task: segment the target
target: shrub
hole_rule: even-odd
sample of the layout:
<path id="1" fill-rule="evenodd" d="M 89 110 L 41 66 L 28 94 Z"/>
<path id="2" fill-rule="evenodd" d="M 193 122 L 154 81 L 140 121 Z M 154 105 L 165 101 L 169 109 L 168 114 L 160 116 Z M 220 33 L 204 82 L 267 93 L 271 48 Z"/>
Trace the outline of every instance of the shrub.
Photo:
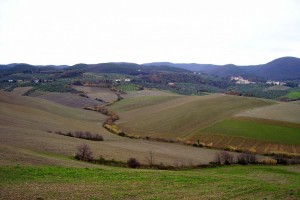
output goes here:
<path id="1" fill-rule="evenodd" d="M 257 162 L 257 160 L 256 155 L 253 154 L 244 153 L 240 154 L 237 158 L 237 163 L 243 165 L 252 164 L 256 164 Z"/>
<path id="2" fill-rule="evenodd" d="M 93 138 L 93 140 L 98 141 L 103 141 L 104 140 L 102 135 L 98 134 L 95 134 Z"/>
<path id="3" fill-rule="evenodd" d="M 228 152 L 224 151 L 220 151 L 222 152 L 218 152 L 216 155 L 215 162 L 215 164 L 221 164 L 230 165 L 234 163 L 234 156 Z"/>
<path id="4" fill-rule="evenodd" d="M 134 168 L 139 168 L 140 167 L 140 163 L 136 160 L 138 159 L 133 158 L 129 158 L 131 159 L 128 159 L 127 164 L 129 167 Z"/>
<path id="5" fill-rule="evenodd" d="M 287 158 L 283 156 L 276 156 L 275 159 L 277 162 L 277 164 L 281 164 L 286 165 L 290 164 L 290 160 Z"/>
<path id="6" fill-rule="evenodd" d="M 261 164 L 270 165 L 276 165 L 277 164 L 277 160 L 270 158 L 266 158 L 260 161 Z"/>
<path id="7" fill-rule="evenodd" d="M 81 144 L 83 145 L 79 145 L 77 148 L 77 153 L 75 154 L 75 158 L 79 160 L 85 161 L 89 161 L 89 162 L 93 160 L 92 153 L 91 149 L 90 148 L 87 144 Z"/>
<path id="8" fill-rule="evenodd" d="M 93 137 L 91 133 L 87 131 L 85 132 L 83 137 L 86 139 L 91 140 Z"/>
<path id="9" fill-rule="evenodd" d="M 82 131 L 75 131 L 74 136 L 74 137 L 78 138 L 82 138 L 84 134 Z"/>
<path id="10" fill-rule="evenodd" d="M 67 132 L 66 136 L 73 137 L 74 137 L 72 133 L 73 132 L 68 131 L 70 132 Z"/>

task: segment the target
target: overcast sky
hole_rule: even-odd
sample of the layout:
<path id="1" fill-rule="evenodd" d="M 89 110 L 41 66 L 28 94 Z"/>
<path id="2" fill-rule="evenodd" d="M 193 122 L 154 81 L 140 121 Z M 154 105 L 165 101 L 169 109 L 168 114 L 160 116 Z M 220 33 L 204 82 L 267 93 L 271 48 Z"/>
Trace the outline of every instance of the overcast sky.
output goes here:
<path id="1" fill-rule="evenodd" d="M 46 0 L 0 0 L 0 64 L 23 62 L 33 64 L 63 64 L 117 62 L 130 62 L 141 63 L 163 61 L 186 63 L 201 63 L 224 64 L 232 63 L 240 65 L 257 64 L 265 63 L 279 57 L 288 56 L 300 57 L 300 0 L 175 0 Z"/>

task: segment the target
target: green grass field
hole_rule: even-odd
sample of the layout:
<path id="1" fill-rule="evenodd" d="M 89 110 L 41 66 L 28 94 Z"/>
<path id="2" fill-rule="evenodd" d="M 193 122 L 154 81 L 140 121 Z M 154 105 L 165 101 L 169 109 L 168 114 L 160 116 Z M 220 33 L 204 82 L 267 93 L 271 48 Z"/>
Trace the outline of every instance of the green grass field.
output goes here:
<path id="1" fill-rule="evenodd" d="M 133 84 L 122 84 L 124 85 L 119 85 L 117 88 L 122 91 L 127 91 L 125 92 L 130 91 L 135 91 L 139 90 L 140 86 Z"/>
<path id="2" fill-rule="evenodd" d="M 201 131 L 202 132 L 208 134 L 213 134 L 231 136 L 236 136 L 248 138 L 261 141 L 267 141 L 279 143 L 284 144 L 295 144 L 300 145 L 300 124 L 285 123 L 276 121 L 256 119 L 247 119 L 249 120 L 235 118 L 233 119 L 227 119 L 211 126 Z"/>
<path id="3" fill-rule="evenodd" d="M 286 95 L 289 99 L 299 99 L 300 97 L 300 91 L 292 91 L 290 92 Z"/>
<path id="4" fill-rule="evenodd" d="M 169 171 L 130 169 L 113 167 L 87 168 L 38 167 L 15 167 L 0 167 L 0 198 L 3 199 L 108 199 L 300 199 L 300 166 L 237 166 L 180 171 Z"/>

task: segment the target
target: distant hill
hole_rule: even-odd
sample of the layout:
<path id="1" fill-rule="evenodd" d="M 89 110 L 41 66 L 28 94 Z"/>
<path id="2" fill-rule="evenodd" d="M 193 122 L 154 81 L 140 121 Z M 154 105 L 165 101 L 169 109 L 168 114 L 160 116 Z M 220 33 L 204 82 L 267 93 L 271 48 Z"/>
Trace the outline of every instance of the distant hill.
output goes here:
<path id="1" fill-rule="evenodd" d="M 272 61 L 260 67 L 257 67 L 257 69 L 256 73 L 258 76 L 267 77 L 271 79 L 279 79 L 277 80 L 284 79 L 299 79 L 300 77 L 300 60 L 299 58 L 291 57 L 284 57 Z"/>
<path id="2" fill-rule="evenodd" d="M 0 65 L 0 74 L 7 74 L 33 70 L 60 69 L 64 68 L 66 70 L 78 70 L 86 72 L 105 73 L 114 73 L 135 75 L 144 74 L 148 74 L 160 72 L 189 73 L 192 71 L 206 73 L 206 74 L 215 75 L 223 77 L 233 76 L 258 77 L 266 79 L 279 80 L 300 80 L 300 59 L 295 57 L 282 57 L 265 64 L 245 66 L 238 66 L 233 64 L 223 65 L 204 64 L 188 63 L 180 63 L 160 62 L 148 63 L 140 65 L 135 63 L 117 62 L 93 64 L 86 64 L 82 63 L 71 66 L 63 65 L 47 65 L 43 66 L 39 65 L 35 66 L 26 64 L 18 64 Z"/>
<path id="3" fill-rule="evenodd" d="M 106 73 L 111 73 L 128 74 L 133 75 L 146 74 L 158 72 L 177 72 L 186 73 L 191 71 L 184 69 L 176 67 L 164 65 L 150 66 L 139 65 L 134 63 L 100 63 L 98 64 L 77 64 L 73 66 L 66 68 L 66 70 L 74 70 L 72 69 L 87 71 L 85 72 Z"/>
<path id="4" fill-rule="evenodd" d="M 201 72 L 213 75 L 224 76 L 234 76 L 238 75 L 248 77 L 261 77 L 266 79 L 279 80 L 285 80 L 300 79 L 300 59 L 295 57 L 283 57 L 274 60 L 268 63 L 259 65 L 242 66 L 232 65 L 234 64 L 224 65 L 198 64 L 193 64 L 195 63 L 189 64 L 161 62 L 149 63 L 143 65 L 148 66 L 155 66 L 164 65 L 181 68 L 193 71 Z"/>

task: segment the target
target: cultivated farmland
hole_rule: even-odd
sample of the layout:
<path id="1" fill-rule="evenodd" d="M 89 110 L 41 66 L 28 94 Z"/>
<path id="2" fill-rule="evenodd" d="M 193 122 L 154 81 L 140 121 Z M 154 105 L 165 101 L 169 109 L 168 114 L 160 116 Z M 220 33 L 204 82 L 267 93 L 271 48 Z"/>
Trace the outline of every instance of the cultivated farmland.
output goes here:
<path id="1" fill-rule="evenodd" d="M 130 99 L 126 99 L 113 105 L 110 108 L 119 114 L 121 118 L 117 123 L 127 134 L 154 138 L 166 138 L 190 142 L 193 143 L 198 140 L 203 143 L 218 148 L 226 148 L 230 146 L 235 149 L 245 150 L 249 151 L 262 153 L 279 152 L 300 153 L 299 134 L 300 131 L 299 120 L 300 107 L 296 104 L 288 103 L 277 103 L 273 101 L 251 98 L 215 94 L 204 96 L 172 96 L 138 97 Z"/>
<path id="2" fill-rule="evenodd" d="M 37 92 L 39 93 L 36 97 L 44 99 L 55 102 L 55 103 L 59 103 L 59 104 L 71 107 L 80 108 L 98 106 L 105 104 L 96 100 L 80 96 L 76 94 L 67 93 L 49 92 Z"/>
<path id="3" fill-rule="evenodd" d="M 272 102 L 253 98 L 247 98 L 215 94 L 216 95 L 198 96 L 156 97 L 151 100 L 149 96 L 146 102 L 144 99 L 125 100 L 112 106 L 111 109 L 119 112 L 121 119 L 118 123 L 126 132 L 133 134 L 147 136 L 174 138 L 191 139 L 197 139 L 200 130 L 210 125 L 233 115 L 243 110 L 272 104 Z M 156 101 L 155 103 L 151 104 L 149 100 Z"/>
<path id="4" fill-rule="evenodd" d="M 11 91 L 16 94 L 21 96 L 21 95 L 25 94 L 25 93 L 33 88 L 34 87 L 17 87 L 13 89 L 15 90 Z"/>
<path id="5" fill-rule="evenodd" d="M 79 144 L 86 143 L 90 146 L 94 153 L 95 158 L 102 156 L 108 159 L 113 159 L 126 162 L 128 158 L 134 157 L 143 163 L 147 162 L 146 158 L 152 150 L 155 157 L 155 162 L 173 165 L 207 164 L 214 159 L 215 155 L 218 150 L 196 148 L 179 144 L 175 144 L 140 140 L 134 140 L 118 136 L 107 131 L 101 126 L 107 117 L 97 112 L 89 111 L 67 107 L 42 99 L 31 97 L 18 96 L 12 93 L 4 92 L 0 92 L 0 99 L 1 113 L 0 128 L 1 138 L 0 153 L 1 165 L 28 164 L 60 165 L 67 166 L 71 163 L 70 159 L 76 151 L 76 148 Z M 61 131 L 65 133 L 69 131 L 87 131 L 100 134 L 105 138 L 102 142 L 91 141 L 54 134 L 55 131 Z M 62 156 L 63 162 L 59 161 Z"/>
<path id="6" fill-rule="evenodd" d="M 92 99 L 100 99 L 106 102 L 113 102 L 117 100 L 118 98 L 118 97 L 115 92 L 109 89 L 110 88 L 97 87 L 79 86 L 73 86 L 73 88 L 79 91 L 81 91 L 85 92 L 88 97 Z"/>
<path id="7" fill-rule="evenodd" d="M 292 122 L 296 123 L 300 123 L 300 107 L 297 103 L 285 102 L 281 102 L 279 103 L 261 108 L 258 108 L 245 111 L 238 114 L 235 116 L 248 117 L 259 118 L 280 121 Z"/>

